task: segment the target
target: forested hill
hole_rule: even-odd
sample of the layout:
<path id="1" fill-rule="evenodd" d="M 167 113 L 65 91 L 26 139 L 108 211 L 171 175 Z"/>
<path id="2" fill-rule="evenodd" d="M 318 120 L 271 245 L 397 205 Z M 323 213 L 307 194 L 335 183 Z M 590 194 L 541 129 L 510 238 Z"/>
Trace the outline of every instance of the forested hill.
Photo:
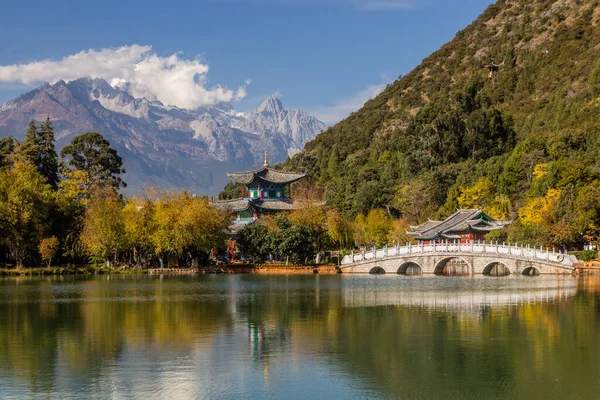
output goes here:
<path id="1" fill-rule="evenodd" d="M 304 151 L 286 163 L 287 168 L 306 171 L 324 189 L 327 202 L 351 218 L 374 208 L 385 208 L 410 223 L 448 215 L 460 207 L 482 207 L 497 217 L 518 219 L 511 232 L 512 238 L 545 244 L 554 243 L 573 246 L 598 237 L 600 186 L 600 7 L 596 1 L 570 0 L 500 0 L 447 44 L 427 58 L 411 72 L 390 85 L 383 93 L 306 145 Z"/>

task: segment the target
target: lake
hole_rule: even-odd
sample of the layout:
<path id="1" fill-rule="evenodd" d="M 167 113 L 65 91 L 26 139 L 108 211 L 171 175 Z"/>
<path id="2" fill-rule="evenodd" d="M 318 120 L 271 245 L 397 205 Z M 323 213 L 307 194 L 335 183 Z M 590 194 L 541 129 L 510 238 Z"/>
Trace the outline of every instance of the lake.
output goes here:
<path id="1" fill-rule="evenodd" d="M 167 398 L 171 399 L 202 398 L 340 399 L 353 398 L 446 399 L 600 399 L 600 278 L 547 277 L 469 278 L 382 276 L 318 276 L 215 275 L 211 276 L 164 276 L 32 277 L 0 279 L 0 398 Z"/>

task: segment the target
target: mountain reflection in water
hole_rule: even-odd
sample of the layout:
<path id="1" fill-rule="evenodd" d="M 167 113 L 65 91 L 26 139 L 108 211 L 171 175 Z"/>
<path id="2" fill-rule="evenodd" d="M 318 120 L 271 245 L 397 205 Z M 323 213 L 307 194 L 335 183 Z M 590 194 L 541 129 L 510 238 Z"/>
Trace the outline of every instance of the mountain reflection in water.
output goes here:
<path id="1" fill-rule="evenodd" d="M 0 398 L 41 396 L 59 398 L 70 397 L 265 398 L 340 398 L 389 397 L 413 399 L 596 398 L 600 391 L 600 280 L 590 278 L 550 277 L 466 278 L 377 276 L 238 276 L 51 278 L 0 279 Z"/>

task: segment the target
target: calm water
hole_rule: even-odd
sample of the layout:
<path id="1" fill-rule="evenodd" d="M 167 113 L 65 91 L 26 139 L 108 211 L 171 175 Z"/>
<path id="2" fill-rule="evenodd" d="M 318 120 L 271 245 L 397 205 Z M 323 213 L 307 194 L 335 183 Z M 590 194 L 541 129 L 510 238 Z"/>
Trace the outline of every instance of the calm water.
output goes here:
<path id="1" fill-rule="evenodd" d="M 467 278 L 376 276 L 240 276 L 52 278 L 0 279 L 0 398 L 235 398 L 366 398 L 445 399 L 600 399 L 600 280 L 578 280 L 569 277 Z"/>

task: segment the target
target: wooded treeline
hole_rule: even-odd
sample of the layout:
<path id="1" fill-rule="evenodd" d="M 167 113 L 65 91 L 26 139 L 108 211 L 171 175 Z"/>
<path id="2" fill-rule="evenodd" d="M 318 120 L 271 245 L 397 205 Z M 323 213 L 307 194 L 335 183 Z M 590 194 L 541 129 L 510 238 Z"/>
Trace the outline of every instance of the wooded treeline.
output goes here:
<path id="1" fill-rule="evenodd" d="M 226 229 L 229 223 L 229 216 L 215 209 L 206 198 L 198 198 L 183 192 L 161 192 L 150 189 L 141 196 L 124 199 L 117 190 L 126 185 L 120 175 L 125 173 L 120 156 L 100 134 L 91 132 L 75 137 L 70 145 L 63 148 L 59 157 L 55 149 L 52 123 L 48 118 L 39 128 L 32 120 L 22 143 L 9 136 L 0 139 L 0 262 L 18 267 L 61 264 L 113 263 L 138 266 L 161 265 L 167 254 L 189 259 L 205 260 L 212 249 L 224 248 Z"/>

